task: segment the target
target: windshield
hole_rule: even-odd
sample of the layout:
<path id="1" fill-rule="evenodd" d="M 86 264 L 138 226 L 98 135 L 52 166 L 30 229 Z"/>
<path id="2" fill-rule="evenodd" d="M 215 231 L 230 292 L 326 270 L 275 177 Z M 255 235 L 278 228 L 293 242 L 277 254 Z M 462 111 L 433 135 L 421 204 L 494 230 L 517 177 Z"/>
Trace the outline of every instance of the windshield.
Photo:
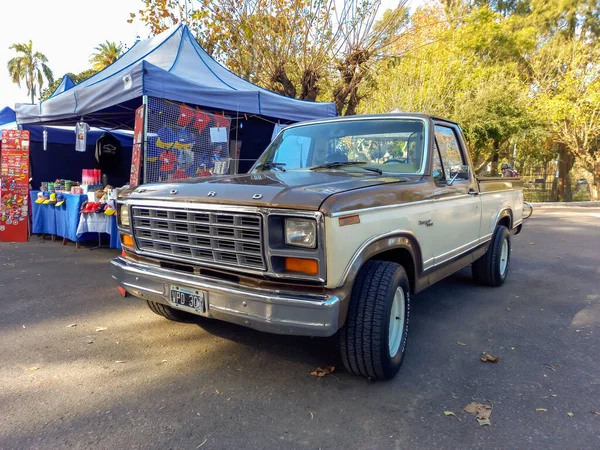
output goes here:
<path id="1" fill-rule="evenodd" d="M 425 126 L 423 121 L 416 119 L 403 119 L 391 118 L 383 119 L 345 120 L 303 125 L 286 129 L 280 133 L 257 162 L 254 171 L 273 170 L 294 170 L 309 169 L 334 163 L 359 162 L 364 163 L 360 167 L 371 167 L 386 172 L 407 173 L 407 174 L 420 172 L 424 155 L 424 146 Z M 357 167 L 351 165 L 333 165 L 322 169 L 358 171 Z"/>

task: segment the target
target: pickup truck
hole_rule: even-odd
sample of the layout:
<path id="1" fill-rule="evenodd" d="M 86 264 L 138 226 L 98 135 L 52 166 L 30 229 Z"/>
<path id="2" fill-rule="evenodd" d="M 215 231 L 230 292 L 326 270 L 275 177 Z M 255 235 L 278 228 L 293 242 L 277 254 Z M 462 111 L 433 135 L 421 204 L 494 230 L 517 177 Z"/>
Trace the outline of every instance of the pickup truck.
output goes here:
<path id="1" fill-rule="evenodd" d="M 523 196 L 520 178 L 476 178 L 459 124 L 429 115 L 400 113 L 335 118 L 294 124 L 281 131 L 247 174 L 191 179 L 143 185 L 123 191 L 119 194 L 117 211 L 123 254 L 112 260 L 112 275 L 122 293 L 145 299 L 153 312 L 172 320 L 185 320 L 192 314 L 230 322 L 271 333 L 327 337 L 338 333 L 341 358 L 348 371 L 374 379 L 389 379 L 397 373 L 403 361 L 408 336 L 411 296 L 470 264 L 475 282 L 490 286 L 502 286 L 509 271 L 512 235 L 521 232 Z"/>

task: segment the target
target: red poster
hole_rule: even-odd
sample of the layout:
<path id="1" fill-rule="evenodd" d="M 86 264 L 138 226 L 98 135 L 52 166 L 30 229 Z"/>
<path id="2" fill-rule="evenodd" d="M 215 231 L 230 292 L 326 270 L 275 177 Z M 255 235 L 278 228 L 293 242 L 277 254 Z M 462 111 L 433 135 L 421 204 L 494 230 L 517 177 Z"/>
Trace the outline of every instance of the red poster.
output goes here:
<path id="1" fill-rule="evenodd" d="M 30 140 L 29 131 L 23 130 L 2 130 L 2 138 L 0 168 L 0 242 L 26 242 L 28 238 L 28 215 L 29 155 L 29 148 Z"/>
<path id="2" fill-rule="evenodd" d="M 137 186 L 139 183 L 142 154 L 144 139 L 143 133 L 144 135 L 145 104 L 136 109 L 135 113 L 134 132 L 134 136 L 132 152 L 132 161 L 130 179 L 130 186 Z"/>

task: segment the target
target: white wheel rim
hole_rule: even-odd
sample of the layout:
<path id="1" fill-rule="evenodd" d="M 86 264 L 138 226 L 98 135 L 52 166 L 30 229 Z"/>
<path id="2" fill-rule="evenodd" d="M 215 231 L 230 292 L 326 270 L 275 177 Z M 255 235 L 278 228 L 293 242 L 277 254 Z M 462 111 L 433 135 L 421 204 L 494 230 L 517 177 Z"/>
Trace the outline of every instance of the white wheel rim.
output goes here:
<path id="1" fill-rule="evenodd" d="M 391 309 L 390 315 L 388 339 L 390 357 L 395 357 L 400 348 L 404 329 L 405 317 L 405 295 L 402 287 L 398 287 L 395 293 Z"/>
<path id="2" fill-rule="evenodd" d="M 501 275 L 504 275 L 506 271 L 508 263 L 508 255 L 509 251 L 508 240 L 504 239 L 502 246 L 500 258 L 500 271 Z"/>

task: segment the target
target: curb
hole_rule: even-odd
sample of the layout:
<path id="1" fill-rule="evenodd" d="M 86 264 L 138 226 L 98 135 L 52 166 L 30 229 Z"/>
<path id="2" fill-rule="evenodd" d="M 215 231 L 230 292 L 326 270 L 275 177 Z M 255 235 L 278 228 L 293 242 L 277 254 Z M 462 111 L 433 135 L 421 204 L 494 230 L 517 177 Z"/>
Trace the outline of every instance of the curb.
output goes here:
<path id="1" fill-rule="evenodd" d="M 559 208 L 580 207 L 590 207 L 594 208 L 595 207 L 600 208 L 600 201 L 586 201 L 584 202 L 549 202 L 535 203 L 531 203 L 533 207 L 548 208 Z"/>

